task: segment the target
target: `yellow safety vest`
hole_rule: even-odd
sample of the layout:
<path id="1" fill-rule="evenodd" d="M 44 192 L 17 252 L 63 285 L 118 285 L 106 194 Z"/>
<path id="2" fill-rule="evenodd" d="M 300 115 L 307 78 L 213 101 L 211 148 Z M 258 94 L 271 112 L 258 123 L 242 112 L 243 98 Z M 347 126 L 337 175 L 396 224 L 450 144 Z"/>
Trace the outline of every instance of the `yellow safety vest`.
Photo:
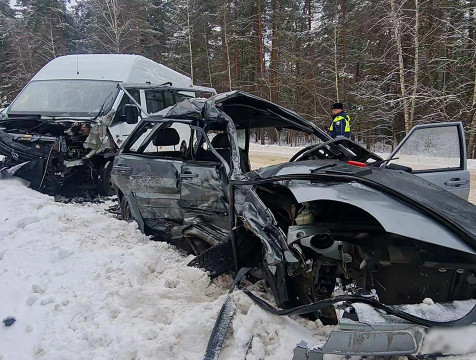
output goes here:
<path id="1" fill-rule="evenodd" d="M 340 115 L 335 118 L 331 124 L 330 128 L 329 129 L 330 131 L 334 131 L 334 123 L 342 121 L 345 121 L 345 130 L 343 130 L 347 133 L 349 133 L 351 132 L 350 125 L 350 116 L 346 114 L 346 116 L 345 117 Z"/>

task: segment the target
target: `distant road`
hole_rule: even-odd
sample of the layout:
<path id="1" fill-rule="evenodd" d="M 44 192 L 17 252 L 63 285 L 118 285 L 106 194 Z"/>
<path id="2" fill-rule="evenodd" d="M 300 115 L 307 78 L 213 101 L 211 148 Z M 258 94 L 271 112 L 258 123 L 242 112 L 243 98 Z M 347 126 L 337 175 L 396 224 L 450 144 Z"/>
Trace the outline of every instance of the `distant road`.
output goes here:
<path id="1" fill-rule="evenodd" d="M 294 148 L 286 146 L 279 147 L 279 146 L 251 144 L 249 156 L 252 169 L 255 169 L 276 164 L 287 162 L 292 156 L 295 153 L 301 149 L 301 147 L 296 147 Z M 469 200 L 476 205 L 476 164 L 471 163 L 469 167 L 471 172 L 471 190 Z"/>

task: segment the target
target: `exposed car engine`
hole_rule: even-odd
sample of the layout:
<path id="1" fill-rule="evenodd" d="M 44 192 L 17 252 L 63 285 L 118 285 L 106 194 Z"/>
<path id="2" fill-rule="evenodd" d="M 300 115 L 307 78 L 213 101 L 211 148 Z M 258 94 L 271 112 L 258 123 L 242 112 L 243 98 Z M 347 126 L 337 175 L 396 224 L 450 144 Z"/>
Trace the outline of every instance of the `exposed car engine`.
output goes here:
<path id="1" fill-rule="evenodd" d="M 287 272 L 293 280 L 291 285 L 299 303 L 305 304 L 342 295 L 354 295 L 377 299 L 386 304 L 398 304 L 421 303 L 426 297 L 438 302 L 469 299 L 476 295 L 475 257 L 456 249 L 446 248 L 415 238 L 387 231 L 376 218 L 357 206 L 337 201 L 321 200 L 297 203 L 290 192 L 281 186 L 268 184 L 257 187 L 257 194 L 271 210 L 279 227 L 287 237 L 288 246 L 304 266 Z M 335 323 L 335 314 L 332 312 L 319 315 L 324 322 Z M 412 281 L 401 281 L 403 277 Z"/>
<path id="2" fill-rule="evenodd" d="M 4 165 L 8 167 L 22 163 L 27 163 L 17 171 L 17 175 L 29 181 L 32 188 L 38 189 L 53 194 L 69 180 L 74 180 L 72 185 L 76 186 L 82 183 L 96 183 L 98 175 L 96 170 L 100 164 L 96 164 L 97 160 L 87 160 L 87 154 L 92 150 L 86 147 L 88 137 L 91 132 L 91 122 L 79 122 L 67 120 L 61 121 L 42 120 L 38 118 L 11 119 L 15 121 L 6 121 L 3 129 L 0 133 L 0 152 L 5 156 Z M 78 166 L 83 170 L 78 172 Z"/>

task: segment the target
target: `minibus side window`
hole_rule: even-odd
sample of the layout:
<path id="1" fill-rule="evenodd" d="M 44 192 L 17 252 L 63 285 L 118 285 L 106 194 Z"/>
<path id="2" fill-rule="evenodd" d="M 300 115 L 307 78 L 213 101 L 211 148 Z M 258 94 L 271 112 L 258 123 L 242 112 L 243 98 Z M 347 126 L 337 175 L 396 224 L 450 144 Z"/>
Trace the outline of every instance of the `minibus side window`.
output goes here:
<path id="1" fill-rule="evenodd" d="M 113 121 L 111 125 L 115 125 L 125 121 L 125 105 L 128 104 L 133 104 L 133 101 L 124 93 L 120 103 L 117 110 Z M 140 94 L 139 90 L 130 89 L 126 89 L 136 101 L 140 104 L 141 104 L 140 98 Z"/>

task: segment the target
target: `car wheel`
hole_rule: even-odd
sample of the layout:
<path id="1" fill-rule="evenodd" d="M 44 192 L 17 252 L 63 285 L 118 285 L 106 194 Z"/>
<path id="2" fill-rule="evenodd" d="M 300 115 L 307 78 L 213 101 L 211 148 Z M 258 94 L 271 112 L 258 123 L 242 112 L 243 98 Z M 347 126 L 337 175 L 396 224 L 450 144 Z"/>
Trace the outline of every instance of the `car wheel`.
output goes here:
<path id="1" fill-rule="evenodd" d="M 99 170 L 97 187 L 99 195 L 107 196 L 111 196 L 115 194 L 114 186 L 112 182 L 111 176 L 113 164 L 113 160 L 111 160 L 104 163 Z"/>
<path id="2" fill-rule="evenodd" d="M 125 196 L 123 196 L 121 200 L 120 206 L 121 210 L 121 216 L 124 221 L 130 222 L 134 221 L 134 219 L 132 215 L 131 208 L 129 202 Z"/>
<path id="3" fill-rule="evenodd" d="M 198 267 L 204 269 L 209 272 L 211 277 L 213 278 L 229 270 L 233 267 L 233 262 L 232 258 L 231 245 L 228 241 L 211 247 L 198 249 L 199 254 L 197 254 L 197 250 L 192 245 L 192 249 L 196 256 L 193 260 L 189 262 L 188 266 Z"/>
<path id="4" fill-rule="evenodd" d="M 189 245 L 194 255 L 200 255 L 207 251 L 210 247 L 210 245 L 203 240 L 197 237 L 191 237 L 185 239 L 188 240 Z"/>

